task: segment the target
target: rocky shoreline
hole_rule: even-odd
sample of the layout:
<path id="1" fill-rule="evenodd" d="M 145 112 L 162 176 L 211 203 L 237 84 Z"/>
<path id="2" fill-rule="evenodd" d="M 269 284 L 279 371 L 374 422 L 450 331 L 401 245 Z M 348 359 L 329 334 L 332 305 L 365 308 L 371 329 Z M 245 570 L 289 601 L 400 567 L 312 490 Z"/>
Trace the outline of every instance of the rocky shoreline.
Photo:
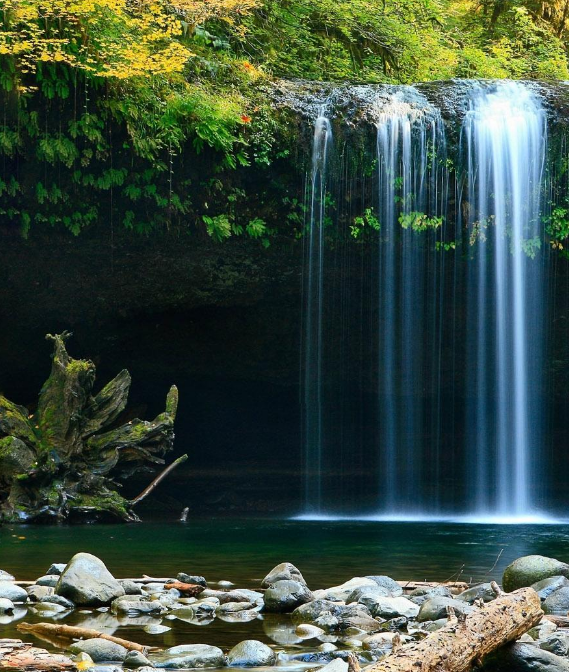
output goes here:
<path id="1" fill-rule="evenodd" d="M 203 668 L 262 668 L 278 666 L 296 670 L 325 667 L 326 672 L 347 672 L 349 664 L 364 667 L 379 662 L 411 643 L 420 641 L 446 628 L 453 618 L 460 624 L 503 594 L 495 584 L 429 584 L 403 583 L 384 575 L 353 577 L 341 585 L 311 590 L 299 569 L 286 561 L 269 572 L 255 590 L 236 587 L 227 580 L 209 584 L 203 576 L 182 572 L 168 578 L 116 579 L 97 556 L 86 553 L 78 553 L 66 564 L 52 564 L 45 575 L 32 582 L 19 581 L 9 573 L 0 570 L 0 644 L 17 640 L 3 638 L 2 630 L 14 624 L 34 643 L 47 641 L 51 652 L 65 650 L 70 669 L 115 672 L 127 668 L 150 672 L 155 669 L 181 670 Z M 540 556 L 527 556 L 514 561 L 504 572 L 502 585 L 507 594 L 530 586 L 538 595 L 545 616 L 538 611 L 538 624 L 530 627 L 516 641 L 500 648 L 481 663 L 482 669 L 519 672 L 569 671 L 569 564 Z M 245 624 L 278 617 L 274 636 L 269 635 L 270 645 L 256 639 L 244 639 L 228 650 L 210 644 L 195 643 L 164 646 L 164 638 L 177 620 L 203 627 L 215 622 Z M 134 638 L 135 628 L 156 640 L 156 646 L 144 646 L 105 632 L 65 624 L 76 614 L 109 615 Z M 0 647 L 0 668 L 6 667 Z M 202 639 L 208 640 L 206 628 Z"/>

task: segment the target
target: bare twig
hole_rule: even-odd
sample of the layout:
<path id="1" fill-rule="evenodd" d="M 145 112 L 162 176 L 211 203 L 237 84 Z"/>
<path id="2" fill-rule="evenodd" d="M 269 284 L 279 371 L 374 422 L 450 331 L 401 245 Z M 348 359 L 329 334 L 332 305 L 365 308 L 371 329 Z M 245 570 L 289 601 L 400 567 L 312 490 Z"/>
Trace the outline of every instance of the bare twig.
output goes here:
<path id="1" fill-rule="evenodd" d="M 180 464 L 184 462 L 188 459 L 188 455 L 185 454 L 178 458 L 161 472 L 138 496 L 131 500 L 130 505 L 133 506 L 137 504 L 145 498 L 151 493 L 164 478 Z"/>

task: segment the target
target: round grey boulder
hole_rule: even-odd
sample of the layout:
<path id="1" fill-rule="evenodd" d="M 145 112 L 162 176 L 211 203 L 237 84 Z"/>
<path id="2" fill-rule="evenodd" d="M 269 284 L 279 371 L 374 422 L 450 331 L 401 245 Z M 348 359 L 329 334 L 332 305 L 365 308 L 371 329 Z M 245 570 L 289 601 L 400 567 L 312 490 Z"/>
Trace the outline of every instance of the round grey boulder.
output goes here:
<path id="1" fill-rule="evenodd" d="M 541 600 L 545 600 L 547 597 L 561 588 L 569 587 L 569 580 L 563 576 L 553 576 L 536 583 L 531 586 L 538 594 Z"/>
<path id="2" fill-rule="evenodd" d="M 428 600 L 434 597 L 445 597 L 452 598 L 452 594 L 450 590 L 444 586 L 436 586 L 432 587 L 423 587 L 416 589 L 409 594 L 408 599 L 417 605 L 421 605 Z"/>
<path id="3" fill-rule="evenodd" d="M 569 634 L 559 632 L 549 636 L 546 640 L 539 643 L 540 648 L 559 656 L 565 657 L 569 656 Z"/>
<path id="4" fill-rule="evenodd" d="M 70 648 L 71 652 L 76 653 L 87 653 L 95 663 L 102 662 L 123 662 L 128 652 L 126 648 L 120 645 L 102 638 L 94 638 L 73 643 Z"/>
<path id="5" fill-rule="evenodd" d="M 42 597 L 37 601 L 40 603 L 51 603 L 59 605 L 69 610 L 75 609 L 74 603 L 60 595 L 51 594 Z"/>
<path id="6" fill-rule="evenodd" d="M 552 593 L 547 597 L 543 603 L 543 610 L 548 614 L 566 615 L 569 610 L 569 587 L 563 587 Z"/>
<path id="7" fill-rule="evenodd" d="M 62 574 L 66 566 L 65 564 L 61 563 L 53 563 L 49 568 L 46 573 L 46 575 L 56 575 L 58 576 Z"/>
<path id="8" fill-rule="evenodd" d="M 42 586 L 55 587 L 59 579 L 59 575 L 44 575 L 46 576 L 39 577 L 36 581 L 36 585 Z"/>
<path id="9" fill-rule="evenodd" d="M 266 575 L 261 584 L 262 587 L 268 587 L 278 581 L 287 580 L 291 580 L 306 585 L 306 582 L 301 573 L 292 563 L 284 562 L 275 567 Z"/>
<path id="10" fill-rule="evenodd" d="M 275 613 L 286 613 L 291 612 L 299 606 L 313 600 L 313 596 L 311 592 L 305 585 L 293 580 L 282 580 L 274 583 L 267 589 L 264 596 L 265 611 Z"/>
<path id="11" fill-rule="evenodd" d="M 129 580 L 118 580 L 119 584 L 123 589 L 126 595 L 142 595 L 143 593 L 141 585 L 139 583 Z"/>
<path id="12" fill-rule="evenodd" d="M 569 565 L 552 558 L 536 555 L 532 555 L 519 558 L 512 563 L 505 569 L 502 582 L 505 592 L 511 592 L 520 588 L 530 586 L 544 579 L 555 576 L 562 576 L 569 577 Z"/>
<path id="13" fill-rule="evenodd" d="M 246 640 L 241 642 L 232 648 L 227 655 L 227 662 L 229 666 L 236 667 L 254 667 L 271 666 L 276 663 L 276 655 L 272 649 L 260 641 L 254 640 Z"/>
<path id="14" fill-rule="evenodd" d="M 365 576 L 364 578 L 370 579 L 376 583 L 377 585 L 387 589 L 393 597 L 402 596 L 404 591 L 402 587 L 395 580 L 388 576 L 382 575 Z"/>
<path id="15" fill-rule="evenodd" d="M 95 556 L 87 553 L 77 553 L 71 560 L 61 575 L 55 589 L 56 594 L 64 596 L 79 606 L 102 606 L 110 603 L 116 598 L 125 595 L 124 589 L 108 570 L 103 562 Z"/>
<path id="16" fill-rule="evenodd" d="M 421 605 L 419 612 L 417 616 L 417 621 L 421 622 L 428 621 L 435 621 L 446 616 L 448 607 L 452 607 L 457 615 L 466 615 L 475 611 L 474 607 L 463 601 L 445 597 L 435 597 L 429 599 Z"/>
<path id="17" fill-rule="evenodd" d="M 157 668 L 172 669 L 216 668 L 225 666 L 225 658 L 222 650 L 217 647 L 203 644 L 194 644 L 192 645 L 182 645 L 173 647 L 156 656 L 152 661 Z"/>
<path id="18" fill-rule="evenodd" d="M 22 602 L 26 602 L 28 599 L 28 594 L 25 589 L 11 582 L 7 581 L 0 581 L 0 598 L 6 599 L 10 600 L 15 603 Z"/>

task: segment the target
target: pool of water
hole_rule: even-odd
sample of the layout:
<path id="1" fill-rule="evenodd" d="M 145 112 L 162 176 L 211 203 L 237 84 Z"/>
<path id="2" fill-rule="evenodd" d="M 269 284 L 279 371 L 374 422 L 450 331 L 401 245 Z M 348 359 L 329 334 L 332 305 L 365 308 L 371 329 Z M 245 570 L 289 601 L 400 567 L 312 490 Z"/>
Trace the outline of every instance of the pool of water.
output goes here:
<path id="1" fill-rule="evenodd" d="M 181 571 L 205 576 L 208 581 L 230 580 L 238 587 L 255 588 L 274 565 L 287 560 L 298 566 L 312 589 L 335 585 L 357 575 L 386 574 L 400 580 L 461 580 L 472 582 L 501 578 L 505 566 L 520 555 L 541 554 L 569 561 L 569 525 L 485 525 L 429 522 L 419 523 L 360 521 L 298 521 L 210 519 L 185 523 L 157 522 L 118 526 L 4 527 L 0 529 L 0 568 L 11 572 L 19 579 L 34 579 L 45 573 L 52 562 L 65 562 L 77 551 L 89 551 L 100 557 L 118 578 L 129 578 L 142 576 L 171 577 Z M 221 621 L 218 617 L 211 624 L 201 625 L 178 620 L 162 621 L 172 630 L 159 636 L 145 633 L 143 625 L 160 622 L 148 617 L 121 619 L 94 610 L 89 613 L 72 612 L 63 622 L 91 627 L 149 645 L 167 647 L 185 643 L 206 643 L 228 648 L 244 639 L 258 639 L 279 648 L 298 649 L 300 643 L 287 616 L 262 615 L 249 623 Z M 15 623 L 0 622 L 0 637 L 18 636 Z M 20 612 L 19 619 L 31 622 L 44 619 Z"/>

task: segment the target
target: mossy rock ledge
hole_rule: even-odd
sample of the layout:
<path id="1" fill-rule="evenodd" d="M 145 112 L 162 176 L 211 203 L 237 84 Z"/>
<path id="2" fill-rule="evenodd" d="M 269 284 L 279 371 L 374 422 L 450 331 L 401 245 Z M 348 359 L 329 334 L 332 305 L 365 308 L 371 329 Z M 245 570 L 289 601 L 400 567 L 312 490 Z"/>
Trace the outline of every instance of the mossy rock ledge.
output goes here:
<path id="1" fill-rule="evenodd" d="M 51 373 L 40 392 L 37 408 L 33 413 L 0 395 L 0 522 L 35 522 L 134 521 L 138 520 L 129 501 L 117 492 L 120 482 L 137 472 L 153 468 L 164 463 L 164 455 L 173 448 L 178 389 L 173 385 L 167 395 L 165 411 L 151 421 L 134 419 L 120 425 L 120 418 L 126 408 L 131 379 L 128 371 L 123 370 L 94 396 L 95 366 L 90 360 L 75 360 L 68 355 L 65 343 L 71 334 L 66 332 L 59 335 L 46 335 L 54 344 Z"/>

